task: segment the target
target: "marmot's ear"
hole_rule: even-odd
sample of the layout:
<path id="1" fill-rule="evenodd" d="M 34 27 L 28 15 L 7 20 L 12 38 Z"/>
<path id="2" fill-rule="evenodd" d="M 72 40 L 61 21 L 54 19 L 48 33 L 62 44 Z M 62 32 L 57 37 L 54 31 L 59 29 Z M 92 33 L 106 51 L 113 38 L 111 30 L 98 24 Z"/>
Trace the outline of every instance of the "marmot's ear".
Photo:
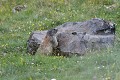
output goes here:
<path id="1" fill-rule="evenodd" d="M 49 31 L 48 29 L 47 35 L 52 36 L 54 36 L 58 31 L 58 29 L 50 29 Z"/>

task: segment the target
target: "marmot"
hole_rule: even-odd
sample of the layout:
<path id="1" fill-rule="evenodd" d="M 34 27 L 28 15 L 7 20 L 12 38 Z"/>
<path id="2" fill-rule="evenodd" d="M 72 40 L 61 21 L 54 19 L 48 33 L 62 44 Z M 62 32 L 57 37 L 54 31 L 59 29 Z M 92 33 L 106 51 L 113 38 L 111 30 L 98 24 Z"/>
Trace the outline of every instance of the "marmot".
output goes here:
<path id="1" fill-rule="evenodd" d="M 58 29 L 51 29 L 50 31 L 49 29 L 43 41 L 39 47 L 37 52 L 41 53 L 39 54 L 48 55 L 52 55 L 53 49 L 54 48 L 58 46 L 58 42 L 55 34 L 57 33 Z"/>

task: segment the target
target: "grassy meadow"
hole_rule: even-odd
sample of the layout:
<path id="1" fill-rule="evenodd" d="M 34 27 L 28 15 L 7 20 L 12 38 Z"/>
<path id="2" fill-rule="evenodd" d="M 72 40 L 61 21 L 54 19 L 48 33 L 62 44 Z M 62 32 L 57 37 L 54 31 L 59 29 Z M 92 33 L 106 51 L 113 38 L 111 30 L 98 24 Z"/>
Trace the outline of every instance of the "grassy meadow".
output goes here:
<path id="1" fill-rule="evenodd" d="M 120 80 L 120 0 L 0 0 L 0 80 L 50 80 L 54 79 L 59 80 Z M 42 56 L 38 55 L 32 56 L 26 53 L 26 42 L 29 36 L 32 31 L 40 30 L 44 30 L 53 28 L 66 22 L 74 22 L 83 21 L 91 19 L 92 18 L 102 18 L 106 20 L 113 21 L 116 25 L 116 37 L 115 44 L 114 48 L 105 50 L 100 52 L 92 52 L 87 54 L 83 56 L 77 56 L 79 57 L 74 56 L 70 58 L 66 58 L 61 56 Z M 17 5 L 25 5 L 23 4 L 28 5 L 26 9 L 22 11 L 14 13 L 12 12 L 12 8 Z"/>

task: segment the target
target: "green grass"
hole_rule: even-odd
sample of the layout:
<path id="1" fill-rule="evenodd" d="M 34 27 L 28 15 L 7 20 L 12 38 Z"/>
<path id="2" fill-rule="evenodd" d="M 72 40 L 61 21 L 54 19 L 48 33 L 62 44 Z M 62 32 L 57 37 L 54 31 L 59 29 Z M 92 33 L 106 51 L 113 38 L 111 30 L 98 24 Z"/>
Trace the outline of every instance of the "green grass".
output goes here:
<path id="1" fill-rule="evenodd" d="M 50 80 L 54 78 L 57 80 L 120 80 L 120 49 L 120 1 L 118 0 L 2 0 L 0 3 L 0 80 Z M 116 29 L 116 39 L 115 46 L 114 48 L 99 52 L 95 52 L 89 53 L 84 56 L 75 57 L 67 58 L 56 56 L 43 56 L 37 55 L 33 56 L 26 54 L 26 42 L 31 32 L 37 30 L 43 30 L 52 28 L 62 24 L 65 22 L 72 22 L 83 21 L 88 20 L 95 17 L 100 18 L 101 18 L 112 21 L 117 24 Z M 19 4 L 25 4 L 27 5 L 27 9 L 18 13 L 12 13 L 12 8 Z M 109 6 L 113 5 L 114 3 L 116 6 L 112 8 L 108 9 L 105 8 L 105 6 Z"/>

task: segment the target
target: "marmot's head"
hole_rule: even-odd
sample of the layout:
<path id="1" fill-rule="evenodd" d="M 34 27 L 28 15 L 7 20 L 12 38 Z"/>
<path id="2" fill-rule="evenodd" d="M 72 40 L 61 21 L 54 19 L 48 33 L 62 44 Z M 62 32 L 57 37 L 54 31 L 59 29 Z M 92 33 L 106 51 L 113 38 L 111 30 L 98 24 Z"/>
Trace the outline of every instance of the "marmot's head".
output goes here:
<path id="1" fill-rule="evenodd" d="M 54 36 L 58 31 L 58 29 L 50 29 L 49 31 L 48 29 L 47 35 L 50 36 Z"/>

